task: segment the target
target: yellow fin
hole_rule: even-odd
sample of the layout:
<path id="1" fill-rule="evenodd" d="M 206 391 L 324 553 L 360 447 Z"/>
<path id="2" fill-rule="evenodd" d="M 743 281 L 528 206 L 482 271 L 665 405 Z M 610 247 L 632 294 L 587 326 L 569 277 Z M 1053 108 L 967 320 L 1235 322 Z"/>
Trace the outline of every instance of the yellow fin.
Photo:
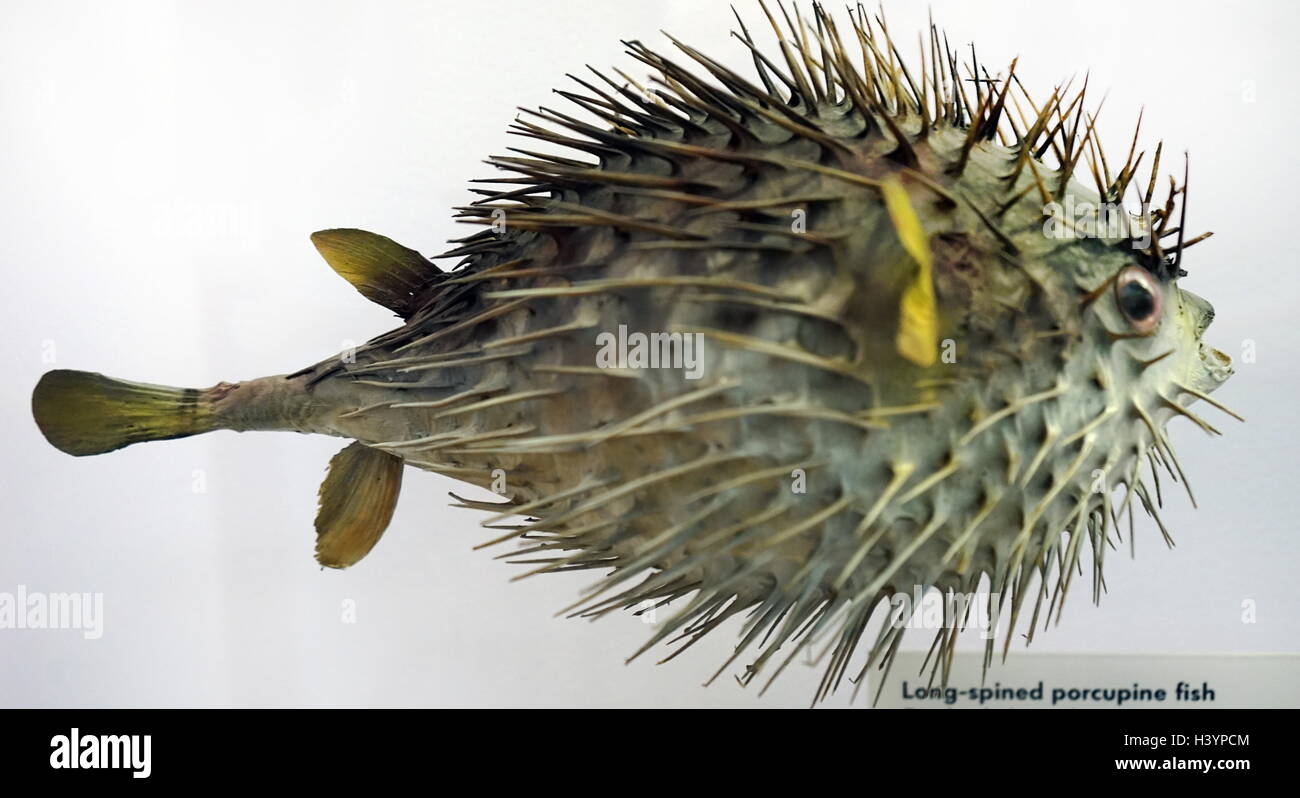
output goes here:
<path id="1" fill-rule="evenodd" d="M 218 429 L 210 404 L 204 400 L 202 391 L 118 380 L 96 373 L 71 370 L 52 370 L 43 375 L 32 393 L 33 416 L 42 433 L 50 443 L 63 452 L 77 456 L 106 453 L 137 442 L 178 438 Z"/>
<path id="2" fill-rule="evenodd" d="M 882 182 L 881 189 L 889 215 L 899 239 L 906 251 L 918 265 L 917 273 L 902 294 L 900 305 L 899 326 L 895 341 L 896 350 L 908 360 L 920 366 L 930 366 L 936 361 L 938 345 L 938 321 L 932 275 L 932 260 L 927 236 L 902 184 L 895 178 L 891 177 Z"/>
<path id="3" fill-rule="evenodd" d="M 341 450 L 330 462 L 327 475 L 319 490 L 319 508 L 315 523 L 317 533 L 316 558 L 321 565 L 333 568 L 346 568 L 361 560 L 375 545 L 391 520 L 400 491 L 403 463 L 400 457 L 355 442 Z"/>
<path id="4" fill-rule="evenodd" d="M 412 304 L 422 290 L 441 274 L 441 270 L 419 253 L 380 235 L 356 229 L 331 229 L 312 233 L 311 240 L 330 267 L 351 284 L 365 297 L 406 317 L 413 311 Z"/>

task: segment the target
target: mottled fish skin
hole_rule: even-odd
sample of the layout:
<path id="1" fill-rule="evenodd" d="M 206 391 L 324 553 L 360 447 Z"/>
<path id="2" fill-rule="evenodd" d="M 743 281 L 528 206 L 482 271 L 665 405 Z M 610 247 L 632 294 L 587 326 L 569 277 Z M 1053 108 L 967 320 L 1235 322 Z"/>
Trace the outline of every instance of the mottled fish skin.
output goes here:
<path id="1" fill-rule="evenodd" d="M 1091 126 L 1068 122 L 1073 104 L 1054 94 L 1037 120 L 1008 121 L 1008 79 L 963 98 L 946 63 L 925 93 L 884 69 L 889 40 L 855 15 L 856 32 L 842 39 L 821 9 L 809 49 L 834 75 L 792 56 L 780 90 L 769 62 L 758 86 L 681 45 L 725 90 L 632 41 L 630 51 L 678 90 L 652 101 L 620 82 L 587 83 L 583 106 L 605 116 L 605 127 L 542 111 L 563 135 L 521 119 L 515 131 L 586 155 L 494 159 L 526 180 L 459 210 L 463 221 L 491 225 L 444 256 L 461 260 L 446 273 L 406 248 L 362 231 L 324 230 L 314 238 L 329 263 L 368 296 L 407 318 L 398 329 L 298 373 L 203 391 L 204 428 L 284 429 L 333 435 L 365 444 L 337 465 L 374 481 L 365 513 L 322 486 L 321 545 L 337 568 L 359 560 L 384 531 L 400 482 L 390 458 L 504 494 L 501 503 L 461 500 L 490 513 L 488 542 L 519 546 L 518 559 L 540 570 L 607 569 L 611 574 L 576 609 L 591 615 L 679 598 L 682 608 L 646 645 L 683 633 L 692 642 L 734 614 L 748 613 L 738 653 L 770 633 L 745 677 L 750 680 L 784 643 L 783 659 L 824 631 L 837 642 L 819 696 L 836 686 L 879 600 L 921 586 L 974 594 L 984 583 L 1009 609 L 1008 645 L 1026 596 L 1058 613 L 1087 539 L 1098 597 L 1104 552 L 1122 514 L 1157 506 L 1141 475 L 1144 461 L 1185 477 L 1163 429 L 1177 415 L 1213 429 L 1188 406 L 1207 397 L 1232 371 L 1227 357 L 1200 342 L 1214 310 L 1178 286 L 1185 240 L 1171 200 L 1153 222 L 1155 243 L 1126 215 L 1122 235 L 1062 239 L 1046 234 L 1043 207 L 1122 198 L 1141 158 L 1131 151 L 1118 177 L 1093 189 L 1070 177 L 1090 144 Z M 679 334 L 701 342 L 699 368 L 602 368 L 602 336 L 620 331 Z M 901 628 L 875 639 L 867 666 L 896 651 Z M 870 73 L 849 65 L 846 48 L 860 42 Z M 1160 249 L 1159 234 L 1177 225 L 1179 245 Z M 1132 292 L 1158 310 L 1136 320 Z M 940 632 L 938 668 L 956 635 Z M 1056 167 L 1040 159 L 1055 148 Z"/>

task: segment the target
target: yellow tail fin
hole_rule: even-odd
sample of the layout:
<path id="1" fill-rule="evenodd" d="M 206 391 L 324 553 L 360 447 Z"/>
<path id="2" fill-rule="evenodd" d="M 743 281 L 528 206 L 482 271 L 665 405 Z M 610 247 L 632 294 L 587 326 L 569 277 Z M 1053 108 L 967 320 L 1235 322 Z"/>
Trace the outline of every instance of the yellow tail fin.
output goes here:
<path id="1" fill-rule="evenodd" d="M 52 370 L 43 376 L 33 391 L 32 408 L 37 425 L 48 441 L 63 452 L 76 456 L 105 453 L 139 442 L 183 437 L 217 429 L 210 403 L 203 401 L 201 391 L 116 380 L 97 373 L 68 370 Z"/>

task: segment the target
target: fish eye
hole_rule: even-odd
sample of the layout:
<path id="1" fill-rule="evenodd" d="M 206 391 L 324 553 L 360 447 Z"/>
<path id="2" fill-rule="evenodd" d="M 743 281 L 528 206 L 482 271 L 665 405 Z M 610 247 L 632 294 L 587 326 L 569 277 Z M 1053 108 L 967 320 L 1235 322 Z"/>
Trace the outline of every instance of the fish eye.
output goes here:
<path id="1" fill-rule="evenodd" d="M 1128 266 L 1121 271 L 1115 280 L 1116 303 L 1134 331 L 1144 334 L 1151 332 L 1160 320 L 1162 307 L 1162 290 L 1156 278 L 1143 268 L 1138 266 Z"/>

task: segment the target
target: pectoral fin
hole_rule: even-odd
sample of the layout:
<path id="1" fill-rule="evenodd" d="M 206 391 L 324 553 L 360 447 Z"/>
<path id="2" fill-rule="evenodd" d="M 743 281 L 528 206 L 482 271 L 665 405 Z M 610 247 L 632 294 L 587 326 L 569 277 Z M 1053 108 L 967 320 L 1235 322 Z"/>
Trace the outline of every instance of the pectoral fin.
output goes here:
<path id="1" fill-rule="evenodd" d="M 375 545 L 391 520 L 400 491 L 403 463 L 400 457 L 355 442 L 341 450 L 330 462 L 327 475 L 319 490 L 319 508 L 315 523 L 317 533 L 316 558 L 321 565 L 333 568 L 346 568 L 361 560 Z"/>
<path id="2" fill-rule="evenodd" d="M 329 265 L 368 299 L 390 309 L 406 318 L 410 315 L 421 292 L 442 275 L 441 270 L 419 253 L 380 235 L 357 229 L 333 229 L 315 232 L 311 237 L 313 243 Z"/>
<path id="3" fill-rule="evenodd" d="M 927 235 L 902 185 L 895 178 L 882 182 L 881 188 L 886 207 L 901 244 L 917 265 L 916 273 L 901 296 L 899 328 L 896 337 L 896 347 L 899 354 L 916 365 L 931 366 L 937 360 L 939 327 L 933 283 L 931 254 Z"/>

